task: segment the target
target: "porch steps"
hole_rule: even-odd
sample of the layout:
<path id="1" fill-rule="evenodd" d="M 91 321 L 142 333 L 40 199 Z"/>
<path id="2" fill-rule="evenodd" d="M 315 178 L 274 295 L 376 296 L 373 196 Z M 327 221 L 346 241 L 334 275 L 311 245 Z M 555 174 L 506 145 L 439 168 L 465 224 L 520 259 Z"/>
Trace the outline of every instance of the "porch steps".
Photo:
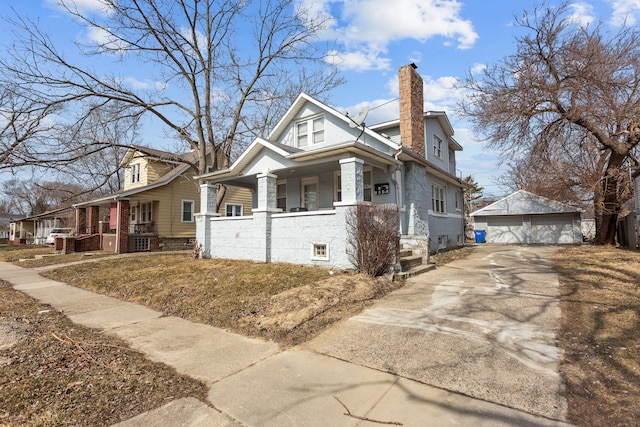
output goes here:
<path id="1" fill-rule="evenodd" d="M 400 251 L 399 258 L 401 270 L 398 274 L 399 277 L 404 278 L 409 278 L 436 268 L 435 264 L 423 264 L 423 259 L 422 255 L 414 255 L 412 250 L 408 248 L 402 248 Z"/>

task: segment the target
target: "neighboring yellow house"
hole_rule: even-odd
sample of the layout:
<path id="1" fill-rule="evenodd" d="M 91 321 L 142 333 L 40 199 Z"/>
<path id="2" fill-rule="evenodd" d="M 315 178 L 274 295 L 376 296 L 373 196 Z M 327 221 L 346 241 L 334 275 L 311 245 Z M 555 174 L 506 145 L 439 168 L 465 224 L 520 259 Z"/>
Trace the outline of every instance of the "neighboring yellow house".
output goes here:
<path id="1" fill-rule="evenodd" d="M 74 205 L 76 209 L 76 226 L 78 234 L 73 245 L 66 248 L 55 248 L 64 252 L 75 251 L 102 250 L 120 253 L 143 251 L 189 249 L 193 244 L 196 236 L 195 215 L 200 209 L 199 183 L 194 179 L 196 172 L 192 166 L 197 160 L 194 153 L 176 154 L 134 145 L 125 156 L 121 166 L 125 169 L 123 190 L 108 196 Z M 250 189 L 238 187 L 228 187 L 219 211 L 220 215 L 251 215 L 252 193 Z"/>

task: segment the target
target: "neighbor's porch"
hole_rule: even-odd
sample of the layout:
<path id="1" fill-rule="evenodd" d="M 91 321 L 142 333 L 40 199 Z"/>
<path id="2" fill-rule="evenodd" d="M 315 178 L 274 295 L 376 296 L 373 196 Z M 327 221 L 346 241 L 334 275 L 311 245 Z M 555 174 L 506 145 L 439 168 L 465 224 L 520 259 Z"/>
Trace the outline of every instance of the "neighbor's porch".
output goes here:
<path id="1" fill-rule="evenodd" d="M 125 198 L 115 198 L 76 206 L 76 223 L 78 234 L 75 240 L 74 250 L 77 252 L 99 250 L 120 253 L 125 253 L 160 250 L 160 243 L 156 222 L 154 222 L 154 214 L 157 210 L 158 202 L 153 200 L 141 200 Z"/>

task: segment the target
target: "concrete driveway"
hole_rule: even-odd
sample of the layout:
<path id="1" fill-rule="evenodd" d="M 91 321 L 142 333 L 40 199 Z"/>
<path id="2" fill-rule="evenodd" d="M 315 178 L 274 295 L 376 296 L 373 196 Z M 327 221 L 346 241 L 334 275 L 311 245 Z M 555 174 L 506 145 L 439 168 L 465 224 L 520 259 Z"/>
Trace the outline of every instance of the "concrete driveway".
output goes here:
<path id="1" fill-rule="evenodd" d="M 560 313 L 558 302 L 558 279 L 551 267 L 550 258 L 557 247 L 479 245 L 472 255 L 408 280 L 406 286 L 388 296 L 371 308 L 325 332 L 306 346 L 313 351 L 459 393 L 553 419 L 565 420 L 566 403 L 562 396 L 562 381 L 559 373 L 560 351 L 555 345 L 554 339 Z"/>

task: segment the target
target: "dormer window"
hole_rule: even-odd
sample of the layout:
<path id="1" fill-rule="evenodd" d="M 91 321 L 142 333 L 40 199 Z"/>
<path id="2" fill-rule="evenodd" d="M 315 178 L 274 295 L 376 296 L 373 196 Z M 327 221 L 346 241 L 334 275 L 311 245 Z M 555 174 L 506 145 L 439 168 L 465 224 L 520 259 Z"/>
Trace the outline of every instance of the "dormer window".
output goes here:
<path id="1" fill-rule="evenodd" d="M 130 167 L 130 181 L 132 184 L 140 182 L 140 165 L 141 164 L 137 163 L 136 164 L 132 164 Z"/>
<path id="2" fill-rule="evenodd" d="M 314 144 L 318 144 L 324 142 L 324 116 L 316 116 L 314 117 L 299 121 L 296 123 L 297 139 L 298 147 L 301 148 L 307 147 Z"/>
<path id="3" fill-rule="evenodd" d="M 443 141 L 441 138 L 434 134 L 433 137 L 434 137 L 433 144 L 433 152 L 434 156 L 440 159 L 444 158 L 443 157 Z"/>

